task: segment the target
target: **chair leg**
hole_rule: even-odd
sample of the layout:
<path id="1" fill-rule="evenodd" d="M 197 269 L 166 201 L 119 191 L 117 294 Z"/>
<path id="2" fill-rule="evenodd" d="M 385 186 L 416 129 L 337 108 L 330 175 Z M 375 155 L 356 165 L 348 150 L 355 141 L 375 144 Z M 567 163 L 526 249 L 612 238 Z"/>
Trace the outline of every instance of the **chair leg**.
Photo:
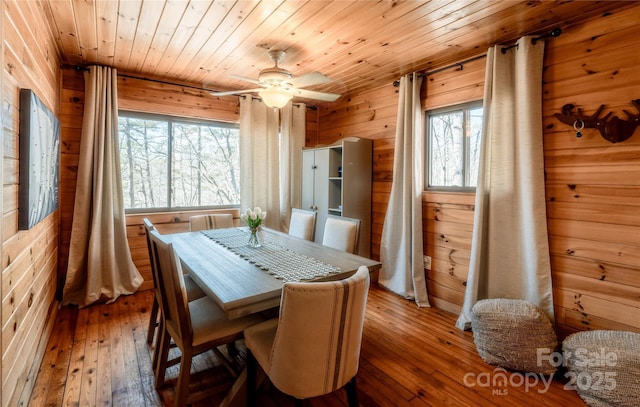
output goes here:
<path id="1" fill-rule="evenodd" d="M 257 366 L 257 361 L 250 350 L 247 348 L 247 358 L 246 362 L 247 376 L 246 389 L 247 387 L 247 407 L 255 407 L 257 404 Z"/>
<path id="2" fill-rule="evenodd" d="M 150 345 L 152 344 L 154 336 L 156 330 L 159 305 L 155 295 L 154 296 L 150 314 L 150 318 L 149 323 L 147 335 L 147 344 Z"/>
<path id="3" fill-rule="evenodd" d="M 345 387 L 347 395 L 348 406 L 351 407 L 355 407 L 359 406 L 357 394 L 356 377 L 354 376 L 346 385 Z"/>
<path id="4" fill-rule="evenodd" d="M 165 383 L 165 375 L 168 362 L 169 350 L 171 340 L 171 336 L 164 329 L 158 333 L 159 335 L 156 346 L 158 347 L 157 359 L 155 369 L 155 387 L 158 388 L 162 387 Z"/>
<path id="5" fill-rule="evenodd" d="M 192 348 L 188 348 L 183 350 L 180 362 L 180 371 L 177 383 L 176 384 L 176 393 L 174 407 L 185 407 L 187 404 L 187 400 L 189 392 L 189 382 L 191 369 L 192 355 Z"/>
<path id="6" fill-rule="evenodd" d="M 161 314 L 158 324 L 157 331 L 157 335 L 154 349 L 152 357 L 152 368 L 154 372 L 157 370 L 159 364 L 160 358 L 160 353 L 162 346 L 162 338 L 165 332 L 164 320 Z"/>
<path id="7" fill-rule="evenodd" d="M 231 342 L 226 345 L 227 351 L 227 352 L 229 355 L 230 359 L 235 360 L 239 353 L 238 348 L 237 350 L 236 342 L 234 341 L 232 342 Z"/>

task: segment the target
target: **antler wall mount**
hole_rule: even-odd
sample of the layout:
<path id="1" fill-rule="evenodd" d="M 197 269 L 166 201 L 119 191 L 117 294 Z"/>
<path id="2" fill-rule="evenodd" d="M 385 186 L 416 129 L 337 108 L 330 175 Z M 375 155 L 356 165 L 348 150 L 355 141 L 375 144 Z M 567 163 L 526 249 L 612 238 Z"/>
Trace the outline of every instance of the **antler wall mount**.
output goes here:
<path id="1" fill-rule="evenodd" d="M 611 117 L 612 113 L 608 112 L 605 116 L 599 117 L 605 105 L 600 106 L 593 115 L 588 116 L 584 114 L 580 108 L 577 108 L 577 114 L 573 112 L 574 104 L 567 104 L 562 107 L 562 113 L 557 113 L 553 115 L 560 121 L 568 125 L 572 125 L 577 132 L 577 136 L 580 137 L 582 128 L 594 128 L 598 129 L 603 138 L 613 143 L 621 142 L 626 140 L 632 136 L 635 130 L 640 124 L 640 99 L 636 99 L 631 101 L 639 113 L 633 114 L 623 109 L 623 112 L 627 115 L 627 119 L 621 119 L 617 116 Z"/>

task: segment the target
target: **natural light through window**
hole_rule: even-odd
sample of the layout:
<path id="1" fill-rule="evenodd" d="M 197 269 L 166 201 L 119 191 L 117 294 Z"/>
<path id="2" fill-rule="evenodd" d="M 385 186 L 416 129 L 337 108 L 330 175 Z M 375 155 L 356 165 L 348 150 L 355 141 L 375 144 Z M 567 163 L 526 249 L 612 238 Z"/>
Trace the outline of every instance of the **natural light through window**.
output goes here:
<path id="1" fill-rule="evenodd" d="M 479 156 L 483 109 L 481 103 L 474 103 L 441 110 L 427 112 L 427 158 L 426 173 L 427 187 L 452 189 L 461 188 L 474 188 L 477 183 Z"/>
<path id="2" fill-rule="evenodd" d="M 133 210 L 149 209 L 158 210 L 185 208 L 216 207 L 238 205 L 240 201 L 239 172 L 239 129 L 237 125 L 224 123 L 182 120 L 170 117 L 145 115 L 121 112 L 119 118 L 119 136 L 123 194 L 126 209 Z"/>

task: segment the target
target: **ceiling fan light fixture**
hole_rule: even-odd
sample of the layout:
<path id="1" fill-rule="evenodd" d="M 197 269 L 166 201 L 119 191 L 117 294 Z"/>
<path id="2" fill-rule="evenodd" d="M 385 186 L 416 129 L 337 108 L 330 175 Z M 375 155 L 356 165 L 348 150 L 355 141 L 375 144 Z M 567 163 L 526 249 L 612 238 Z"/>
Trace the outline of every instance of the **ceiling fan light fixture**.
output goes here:
<path id="1" fill-rule="evenodd" d="M 252 83 L 261 87 L 260 88 L 244 89 L 229 91 L 211 92 L 216 97 L 257 92 L 267 106 L 274 108 L 283 108 L 294 96 L 298 97 L 328 102 L 336 101 L 340 96 L 339 94 L 329 93 L 304 89 L 306 87 L 318 85 L 330 82 L 331 80 L 323 74 L 314 71 L 306 73 L 300 76 L 295 76 L 290 72 L 278 66 L 278 64 L 285 55 L 285 51 L 275 50 L 270 50 L 268 54 L 275 64 L 275 66 L 261 70 L 257 79 L 236 75 L 230 75 L 237 79 Z"/>
<path id="2" fill-rule="evenodd" d="M 273 88 L 264 88 L 266 89 L 261 89 L 258 93 L 261 98 L 266 105 L 273 108 L 282 108 L 294 97 L 290 94 L 281 90 Z"/>

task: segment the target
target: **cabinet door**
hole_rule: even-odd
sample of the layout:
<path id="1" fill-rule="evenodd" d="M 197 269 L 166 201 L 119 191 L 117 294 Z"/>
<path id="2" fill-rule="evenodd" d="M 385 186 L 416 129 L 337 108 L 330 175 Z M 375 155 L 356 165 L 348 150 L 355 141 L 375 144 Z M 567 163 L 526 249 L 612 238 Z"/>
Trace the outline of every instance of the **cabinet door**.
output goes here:
<path id="1" fill-rule="evenodd" d="M 315 241 L 321 244 L 324 233 L 324 228 L 329 207 L 329 182 L 330 170 L 329 149 L 325 148 L 315 150 L 314 198 L 314 205 L 317 213 Z"/>
<path id="2" fill-rule="evenodd" d="M 314 188 L 315 166 L 315 151 L 311 150 L 303 150 L 302 154 L 301 195 L 301 209 L 314 210 Z"/>
<path id="3" fill-rule="evenodd" d="M 303 209 L 308 209 L 316 211 L 317 215 L 316 220 L 316 225 L 315 242 L 322 242 L 324 227 L 326 220 L 328 208 L 329 166 L 329 151 L 325 148 L 310 150 L 303 150 L 302 155 L 302 166 L 301 205 Z"/>

